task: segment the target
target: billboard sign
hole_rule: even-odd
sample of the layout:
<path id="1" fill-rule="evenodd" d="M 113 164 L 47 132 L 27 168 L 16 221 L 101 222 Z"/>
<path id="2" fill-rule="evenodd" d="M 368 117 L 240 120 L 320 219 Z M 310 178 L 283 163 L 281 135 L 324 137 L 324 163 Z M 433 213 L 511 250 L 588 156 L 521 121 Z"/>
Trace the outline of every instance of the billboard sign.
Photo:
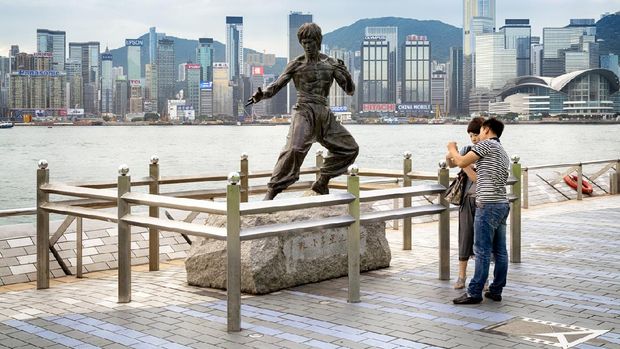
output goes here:
<path id="1" fill-rule="evenodd" d="M 60 72 L 56 71 L 40 70 L 19 70 L 17 75 L 24 76 L 59 76 Z"/>
<path id="2" fill-rule="evenodd" d="M 263 76 L 264 74 L 264 67 L 262 66 L 255 66 L 253 67 L 252 68 L 252 76 Z"/>
<path id="3" fill-rule="evenodd" d="M 373 35 L 371 36 L 365 36 L 364 39 L 365 40 L 384 41 L 386 40 L 386 36 L 377 35 Z"/>
<path id="4" fill-rule="evenodd" d="M 331 106 L 330 108 L 332 112 L 336 113 L 339 112 L 346 112 L 348 111 L 348 107 L 346 106 Z"/>
<path id="5" fill-rule="evenodd" d="M 83 116 L 84 114 L 84 109 L 80 108 L 68 108 L 66 111 L 66 115 L 69 116 Z"/>
<path id="6" fill-rule="evenodd" d="M 362 112 L 393 112 L 397 109 L 395 104 L 387 103 L 375 103 L 373 104 L 363 104 Z"/>
<path id="7" fill-rule="evenodd" d="M 199 69 L 202 67 L 200 66 L 202 65 L 198 64 L 187 63 L 186 65 L 186 69 Z"/>
<path id="8" fill-rule="evenodd" d="M 126 39 L 125 42 L 125 46 L 143 46 L 143 40 L 141 39 Z"/>
<path id="9" fill-rule="evenodd" d="M 213 82 L 209 81 L 205 82 L 206 81 L 201 81 L 200 84 L 200 89 L 203 90 L 212 90 L 213 88 Z"/>
<path id="10" fill-rule="evenodd" d="M 51 52 L 36 52 L 32 55 L 36 58 L 51 58 L 53 57 L 53 53 Z"/>
<path id="11" fill-rule="evenodd" d="M 194 110 L 193 106 L 191 105 L 176 105 L 177 111 L 185 111 Z"/>
<path id="12" fill-rule="evenodd" d="M 133 87 L 141 86 L 141 80 L 137 79 L 131 79 L 133 80 L 129 80 L 129 84 L 132 88 Z"/>
<path id="13" fill-rule="evenodd" d="M 417 113 L 421 114 L 426 113 L 432 113 L 432 105 L 428 103 L 408 103 L 404 104 L 398 104 L 396 109 L 400 112 L 408 113 Z"/>
<path id="14" fill-rule="evenodd" d="M 109 61 L 113 60 L 113 58 L 112 54 L 108 53 L 103 53 L 101 54 L 102 60 L 103 61 Z"/>

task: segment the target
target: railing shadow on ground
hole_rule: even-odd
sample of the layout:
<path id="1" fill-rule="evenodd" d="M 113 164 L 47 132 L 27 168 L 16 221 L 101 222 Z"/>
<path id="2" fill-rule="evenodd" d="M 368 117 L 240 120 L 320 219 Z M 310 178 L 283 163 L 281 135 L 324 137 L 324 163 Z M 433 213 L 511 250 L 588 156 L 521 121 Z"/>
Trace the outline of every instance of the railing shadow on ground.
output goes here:
<path id="1" fill-rule="evenodd" d="M 227 261 L 227 331 L 240 331 L 241 283 L 241 241 L 294 232 L 342 227 L 347 227 L 348 275 L 348 302 L 360 302 L 360 223 L 403 219 L 403 249 L 411 249 L 411 219 L 418 216 L 438 215 L 439 266 L 438 277 L 442 280 L 450 279 L 450 206 L 444 196 L 449 180 L 449 172 L 444 161 L 440 162 L 437 174 L 411 172 L 411 153 L 406 152 L 404 156 L 403 171 L 375 170 L 360 170 L 354 165 L 349 168 L 346 184 L 335 182 L 332 187 L 346 189 L 346 191 L 327 195 L 248 202 L 249 194 L 258 194 L 266 192 L 266 186 L 250 187 L 248 179 L 270 177 L 271 171 L 249 173 L 248 158 L 245 154 L 241 156 L 240 173 L 233 172 L 227 175 L 159 177 L 158 157 L 152 156 L 150 163 L 150 176 L 132 181 L 127 166 L 121 165 L 116 183 L 85 183 L 71 184 L 49 183 L 49 171 L 47 162 L 41 159 L 37 173 L 37 289 L 49 288 L 49 249 L 75 220 L 77 231 L 77 276 L 82 277 L 81 251 L 82 219 L 92 219 L 116 223 L 118 230 L 118 303 L 131 302 L 131 226 L 139 226 L 149 229 L 149 271 L 159 270 L 159 230 L 226 241 Z M 287 222 L 240 229 L 242 216 L 348 204 L 348 214 L 313 220 L 291 223 Z M 521 167 L 516 156 L 512 165 L 512 174 L 508 183 L 512 188 L 509 198 L 511 203 L 510 234 L 510 261 L 518 264 L 521 260 L 520 213 Z M 160 185 L 222 180 L 229 180 L 225 190 L 209 190 L 160 193 Z M 386 211 L 361 212 L 360 203 L 383 200 L 397 200 L 403 204 Z M 226 228 L 218 228 L 190 222 L 200 213 L 226 216 Z M 168 208 L 189 212 L 187 221 L 176 221 L 159 218 L 159 208 Z M 389 189 L 376 180 L 361 184 L 360 176 L 402 178 L 402 186 L 393 183 Z M 67 215 L 66 219 L 50 239 L 49 213 Z M 438 202 L 412 207 L 411 197 L 437 194 Z M 321 152 L 317 152 L 316 167 L 303 169 L 301 173 L 317 175 L 323 159 Z M 131 206 L 145 206 L 149 208 L 149 216 L 132 214 Z M 132 187 L 149 185 L 149 193 L 130 192 Z M 412 186 L 412 179 L 435 180 L 435 183 Z M 69 196 L 70 200 L 50 201 L 50 195 Z M 300 182 L 292 190 L 307 189 L 311 182 Z M 99 210 L 117 206 L 116 214 Z M 211 201 L 217 197 L 226 197 L 226 202 Z"/>

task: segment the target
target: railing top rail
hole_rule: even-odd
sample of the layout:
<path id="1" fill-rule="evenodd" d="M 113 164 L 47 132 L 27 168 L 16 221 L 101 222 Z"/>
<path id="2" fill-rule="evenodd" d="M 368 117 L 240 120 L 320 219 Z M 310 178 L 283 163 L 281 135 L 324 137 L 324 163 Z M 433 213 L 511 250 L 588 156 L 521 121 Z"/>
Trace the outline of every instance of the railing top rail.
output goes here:
<path id="1" fill-rule="evenodd" d="M 527 170 L 549 169 L 554 168 L 574 167 L 579 165 L 579 163 L 565 163 L 561 164 L 539 165 L 526 167 Z"/>
<path id="2" fill-rule="evenodd" d="M 609 160 L 597 160 L 582 162 L 582 165 L 586 165 L 601 164 L 607 163 L 620 162 L 620 159 L 611 159 Z"/>
<path id="3" fill-rule="evenodd" d="M 92 182 L 72 182 L 66 183 L 67 185 L 81 187 L 96 189 L 108 189 L 117 187 L 117 182 L 101 182 L 96 181 Z M 152 181 L 152 177 L 137 177 L 132 179 L 131 186 L 144 186 L 149 185 Z"/>
<path id="4" fill-rule="evenodd" d="M 28 208 L 22 208 L 14 209 L 0 210 L 0 217 L 20 216 L 25 215 L 32 215 L 36 214 L 36 207 L 32 207 Z"/>
<path id="5" fill-rule="evenodd" d="M 180 198 L 142 193 L 128 192 L 121 197 L 123 199 L 132 204 L 171 208 L 189 211 L 193 211 L 213 214 L 226 215 L 226 207 L 225 203 L 207 201 L 194 199 Z"/>
<path id="6" fill-rule="evenodd" d="M 117 199 L 117 192 L 105 189 L 95 189 L 82 187 L 72 186 L 61 184 L 45 184 L 41 186 L 41 190 L 47 193 L 61 195 L 103 200 L 116 201 Z"/>
<path id="7" fill-rule="evenodd" d="M 211 175 L 196 175 L 174 176 L 162 176 L 159 181 L 159 184 L 173 184 L 188 183 L 198 182 L 221 181 L 227 181 L 227 175 L 219 174 L 213 174 Z"/>
<path id="8" fill-rule="evenodd" d="M 360 218 L 360 222 L 364 223 L 373 222 L 386 221 L 396 219 L 401 219 L 419 216 L 437 214 L 446 210 L 445 206 L 437 204 L 430 204 L 432 205 L 427 205 L 411 207 L 407 207 L 385 211 L 380 211 L 363 213 Z"/>
<path id="9" fill-rule="evenodd" d="M 396 170 L 378 169 L 360 169 L 358 174 L 359 176 L 376 177 L 403 177 L 403 172 L 401 171 Z"/>
<path id="10" fill-rule="evenodd" d="M 252 179 L 259 178 L 271 177 L 274 171 L 270 170 L 266 170 L 264 171 L 252 171 L 248 174 L 248 178 Z M 318 172 L 320 168 L 314 167 L 308 167 L 306 168 L 301 168 L 300 171 L 300 175 L 309 174 L 314 174 Z"/>
<path id="11" fill-rule="evenodd" d="M 256 201 L 245 203 L 241 203 L 240 208 L 240 214 L 245 215 L 271 213 L 283 211 L 289 211 L 331 205 L 347 204 L 356 199 L 354 195 L 347 193 L 337 193 L 328 195 L 312 196 L 277 200 L 263 201 Z"/>
<path id="12" fill-rule="evenodd" d="M 46 203 L 40 206 L 44 210 L 53 213 L 61 214 L 79 217 L 96 220 L 99 220 L 116 223 L 118 221 L 116 213 L 102 211 L 94 209 L 85 208 L 66 205 L 55 203 Z"/>
<path id="13" fill-rule="evenodd" d="M 444 186 L 439 184 L 425 184 L 409 187 L 401 187 L 385 189 L 360 192 L 360 202 L 379 201 L 388 199 L 401 198 L 412 196 L 428 195 L 441 193 L 447 189 Z"/>
<path id="14" fill-rule="evenodd" d="M 412 179 L 425 180 L 437 180 L 438 176 L 437 172 L 430 172 L 416 171 L 412 171 L 408 173 L 406 175 Z M 453 174 L 449 176 L 449 179 L 455 179 L 457 175 Z"/>

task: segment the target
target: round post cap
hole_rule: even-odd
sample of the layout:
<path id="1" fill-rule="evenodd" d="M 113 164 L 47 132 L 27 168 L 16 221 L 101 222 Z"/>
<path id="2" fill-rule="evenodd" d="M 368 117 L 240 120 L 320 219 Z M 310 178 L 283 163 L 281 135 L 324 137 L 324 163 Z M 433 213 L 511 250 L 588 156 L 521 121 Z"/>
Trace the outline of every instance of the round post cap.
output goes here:
<path id="1" fill-rule="evenodd" d="M 358 165 L 354 164 L 353 164 L 348 167 L 348 173 L 352 176 L 357 176 L 359 173 L 359 169 Z"/>
<path id="2" fill-rule="evenodd" d="M 519 163 L 520 159 L 520 157 L 516 155 L 515 155 L 511 157 L 512 162 L 515 163 Z"/>
<path id="3" fill-rule="evenodd" d="M 242 152 L 240 156 L 240 159 L 243 160 L 247 160 L 248 158 L 248 154 L 246 152 Z"/>
<path id="4" fill-rule="evenodd" d="M 124 176 L 126 176 L 129 172 L 129 167 L 125 164 L 123 164 L 119 166 L 118 171 L 119 175 Z"/>
<path id="5" fill-rule="evenodd" d="M 38 168 L 42 170 L 46 169 L 48 168 L 48 164 L 47 160 L 43 159 L 42 159 L 38 161 Z"/>
<path id="6" fill-rule="evenodd" d="M 318 149 L 316 152 L 316 156 L 321 156 L 323 155 L 323 151 L 322 149 Z"/>
<path id="7" fill-rule="evenodd" d="M 235 185 L 239 183 L 240 181 L 240 176 L 238 172 L 230 172 L 228 175 L 228 182 L 233 185 Z"/>
<path id="8" fill-rule="evenodd" d="M 407 151 L 403 152 L 403 157 L 406 159 L 410 159 L 412 157 L 412 153 L 410 151 Z"/>
<path id="9" fill-rule="evenodd" d="M 156 155 L 152 155 L 150 158 L 150 163 L 154 165 L 159 163 L 159 157 Z"/>
<path id="10" fill-rule="evenodd" d="M 447 167 L 447 162 L 444 160 L 440 160 L 438 164 L 440 169 L 446 169 Z"/>

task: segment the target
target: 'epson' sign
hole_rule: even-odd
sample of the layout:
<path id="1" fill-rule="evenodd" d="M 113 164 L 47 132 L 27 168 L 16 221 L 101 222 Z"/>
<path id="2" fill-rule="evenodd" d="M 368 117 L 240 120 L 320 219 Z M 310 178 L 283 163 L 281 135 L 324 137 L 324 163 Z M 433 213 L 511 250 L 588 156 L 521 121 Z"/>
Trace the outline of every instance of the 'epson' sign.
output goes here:
<path id="1" fill-rule="evenodd" d="M 141 39 L 126 39 L 125 42 L 125 46 L 143 46 L 143 40 Z"/>

